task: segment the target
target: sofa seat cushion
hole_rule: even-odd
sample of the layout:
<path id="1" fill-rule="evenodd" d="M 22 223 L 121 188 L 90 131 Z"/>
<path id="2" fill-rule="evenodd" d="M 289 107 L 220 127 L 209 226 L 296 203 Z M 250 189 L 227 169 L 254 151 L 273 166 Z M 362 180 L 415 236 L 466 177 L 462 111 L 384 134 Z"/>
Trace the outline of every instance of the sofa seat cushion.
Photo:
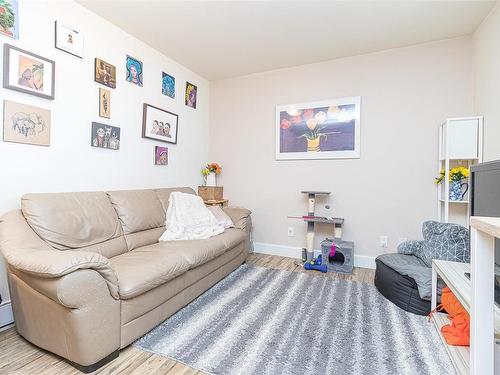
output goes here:
<path id="1" fill-rule="evenodd" d="M 190 265 L 182 251 L 165 251 L 161 243 L 145 246 L 115 257 L 111 259 L 111 266 L 117 275 L 119 287 L 119 294 L 121 299 L 129 299 L 137 296 L 165 283 L 181 274 L 185 273 L 190 267 Z"/>
<path id="2" fill-rule="evenodd" d="M 191 269 L 205 263 L 215 258 L 246 240 L 246 234 L 242 230 L 236 229 L 227 229 L 222 233 L 208 239 L 198 240 L 174 241 L 170 241 L 160 242 L 160 246 L 169 253 L 177 254 L 181 254 L 188 263 Z"/>
<path id="3" fill-rule="evenodd" d="M 240 244 L 212 260 L 190 270 L 163 284 L 136 297 L 122 301 L 121 306 L 121 321 L 122 325 L 126 324 L 131 321 L 140 317 L 180 293 L 193 284 L 213 273 L 217 273 L 219 269 L 228 263 L 232 262 L 234 259 L 242 256 L 246 249 L 244 244 Z"/>

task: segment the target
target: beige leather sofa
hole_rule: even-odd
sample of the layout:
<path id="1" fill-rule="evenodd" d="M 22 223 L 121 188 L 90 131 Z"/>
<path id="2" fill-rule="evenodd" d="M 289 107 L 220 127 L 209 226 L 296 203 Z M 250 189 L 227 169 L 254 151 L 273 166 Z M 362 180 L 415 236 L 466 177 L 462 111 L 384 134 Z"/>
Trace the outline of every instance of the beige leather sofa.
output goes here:
<path id="1" fill-rule="evenodd" d="M 235 227 L 207 240 L 157 242 L 165 228 L 165 215 L 171 191 L 195 192 L 189 188 L 145 190 L 40 194 L 27 194 L 22 197 L 21 210 L 10 211 L 0 219 L 0 247 L 8 263 L 9 282 L 16 327 L 19 333 L 32 343 L 65 358 L 82 371 L 89 372 L 118 356 L 119 350 L 143 335 L 222 279 L 244 262 L 249 251 L 251 223 L 249 210 L 225 207 L 225 211 L 235 223 Z"/>

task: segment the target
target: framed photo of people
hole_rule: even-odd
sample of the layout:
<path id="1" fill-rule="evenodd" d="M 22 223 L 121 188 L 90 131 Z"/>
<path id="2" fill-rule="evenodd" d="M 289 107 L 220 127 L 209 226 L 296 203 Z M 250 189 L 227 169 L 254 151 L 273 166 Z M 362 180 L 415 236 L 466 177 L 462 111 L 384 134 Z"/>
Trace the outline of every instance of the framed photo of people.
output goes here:
<path id="1" fill-rule="evenodd" d="M 143 118 L 142 137 L 164 142 L 176 144 L 177 143 L 178 125 L 178 115 L 163 109 L 144 103 L 143 108 Z"/>

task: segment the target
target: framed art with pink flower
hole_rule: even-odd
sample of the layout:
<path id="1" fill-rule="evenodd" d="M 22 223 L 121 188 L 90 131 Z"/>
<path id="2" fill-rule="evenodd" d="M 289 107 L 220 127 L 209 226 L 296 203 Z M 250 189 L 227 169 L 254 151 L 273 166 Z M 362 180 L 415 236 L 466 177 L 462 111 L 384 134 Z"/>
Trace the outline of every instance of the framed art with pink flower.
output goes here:
<path id="1" fill-rule="evenodd" d="M 354 158 L 360 158 L 360 113 L 361 97 L 348 97 L 344 98 L 314 102 L 276 106 L 276 160 L 321 159 Z"/>

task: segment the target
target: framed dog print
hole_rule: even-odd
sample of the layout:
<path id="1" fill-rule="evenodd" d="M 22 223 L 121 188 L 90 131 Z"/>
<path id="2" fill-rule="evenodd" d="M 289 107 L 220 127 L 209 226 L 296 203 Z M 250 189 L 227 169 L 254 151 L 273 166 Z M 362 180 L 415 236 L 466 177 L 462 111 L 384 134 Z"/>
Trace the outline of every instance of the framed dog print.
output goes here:
<path id="1" fill-rule="evenodd" d="M 50 146 L 51 111 L 50 110 L 20 103 L 4 100 L 3 139 L 6 142 L 11 142 L 45 146 Z"/>
<path id="2" fill-rule="evenodd" d="M 72 27 L 65 25 L 58 21 L 55 21 L 55 48 L 63 51 L 80 58 L 83 58 L 83 36 L 79 31 Z"/>
<path id="3" fill-rule="evenodd" d="M 111 110 L 111 100 L 110 96 L 111 94 L 110 90 L 108 90 L 103 88 L 99 88 L 99 116 L 105 118 L 110 118 Z"/>
<path id="4" fill-rule="evenodd" d="M 154 106 L 144 103 L 143 108 L 143 120 L 142 137 L 175 144 L 177 143 L 178 123 L 178 115 Z"/>
<path id="5" fill-rule="evenodd" d="M 92 122 L 91 139 L 91 146 L 101 148 L 105 148 L 115 150 L 119 150 L 120 146 L 120 128 L 113 126 L 96 122 Z"/>
<path id="6" fill-rule="evenodd" d="M 4 44 L 4 54 L 3 87 L 9 89 L 53 100 L 55 97 L 55 62 L 51 60 L 30 52 L 8 44 Z"/>
<path id="7" fill-rule="evenodd" d="M 116 88 L 116 67 L 98 58 L 95 58 L 95 65 L 94 69 L 95 75 L 95 82 L 102 84 L 111 88 Z"/>

